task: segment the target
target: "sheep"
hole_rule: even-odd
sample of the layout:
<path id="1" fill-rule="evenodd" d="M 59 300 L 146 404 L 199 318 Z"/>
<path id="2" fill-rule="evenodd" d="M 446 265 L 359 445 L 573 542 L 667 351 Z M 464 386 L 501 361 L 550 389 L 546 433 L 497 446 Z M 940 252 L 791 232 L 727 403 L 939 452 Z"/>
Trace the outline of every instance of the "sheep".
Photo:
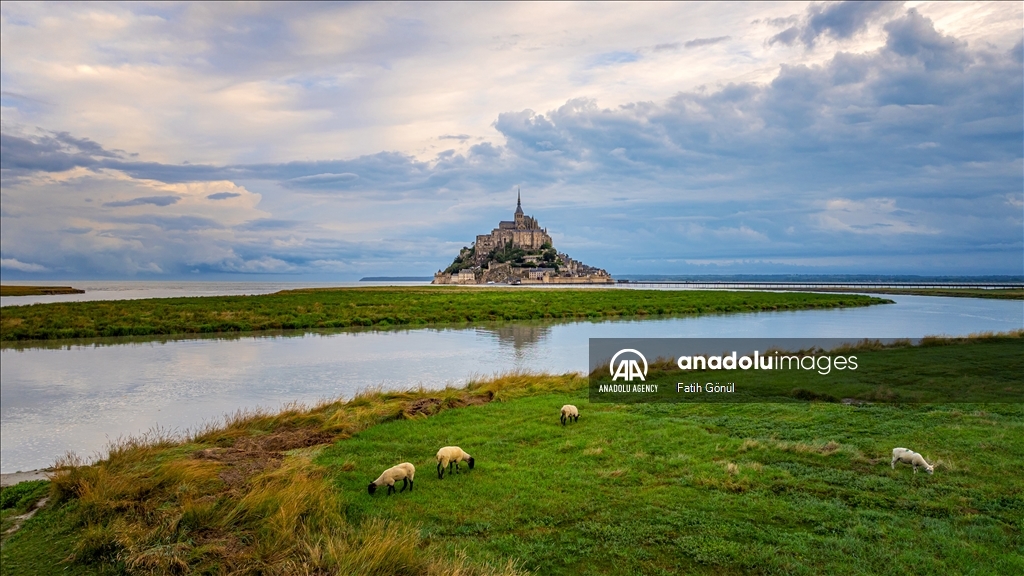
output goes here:
<path id="1" fill-rule="evenodd" d="M 387 469 L 375 480 L 368 485 L 368 493 L 372 496 L 375 492 L 378 486 L 384 485 L 388 486 L 387 495 L 396 492 L 395 483 L 399 480 L 403 480 L 403 487 L 401 491 L 405 490 L 407 486 L 412 492 L 415 472 L 415 468 L 412 463 L 405 462 Z"/>
<path id="2" fill-rule="evenodd" d="M 919 467 L 923 467 L 929 474 L 933 474 L 934 466 L 927 463 L 923 457 L 918 453 L 905 448 L 898 447 L 893 449 L 892 454 L 891 466 L 894 470 L 897 462 L 909 464 L 913 466 L 915 475 Z"/>
<path id="3" fill-rule="evenodd" d="M 576 406 L 572 405 L 564 405 L 561 409 L 561 415 L 560 420 L 563 426 L 569 421 L 577 422 L 579 417 L 579 412 Z"/>
<path id="4" fill-rule="evenodd" d="M 438 476 L 441 480 L 444 475 L 444 469 L 447 465 L 450 474 L 453 464 L 457 473 L 459 473 L 459 463 L 467 460 L 469 469 L 473 469 L 475 465 L 475 459 L 459 447 L 455 446 L 442 447 L 436 454 Z"/>

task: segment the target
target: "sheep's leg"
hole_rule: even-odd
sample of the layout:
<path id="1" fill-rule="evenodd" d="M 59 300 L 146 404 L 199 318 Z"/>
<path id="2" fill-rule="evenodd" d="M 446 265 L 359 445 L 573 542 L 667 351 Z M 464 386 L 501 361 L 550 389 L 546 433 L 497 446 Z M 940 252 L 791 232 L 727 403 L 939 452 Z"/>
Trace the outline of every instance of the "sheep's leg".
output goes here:
<path id="1" fill-rule="evenodd" d="M 408 480 L 407 478 L 403 478 L 403 488 L 398 492 L 403 492 L 405 491 L 408 484 Z"/>
<path id="2" fill-rule="evenodd" d="M 395 492 L 395 488 L 393 483 L 391 484 L 390 484 L 388 488 L 387 495 L 391 496 L 390 495 Z"/>
<path id="3" fill-rule="evenodd" d="M 891 466 L 894 471 L 895 468 L 895 464 L 897 460 L 897 459 L 894 455 L 891 461 Z"/>
<path id="4" fill-rule="evenodd" d="M 440 460 L 439 459 L 437 466 L 438 477 L 439 479 L 443 479 L 444 473 L 444 466 Z"/>
<path id="5" fill-rule="evenodd" d="M 561 424 L 564 426 L 566 425 L 566 419 L 567 421 L 565 414 L 563 413 L 560 417 Z"/>
<path id="6" fill-rule="evenodd" d="M 413 489 L 413 484 L 414 484 L 413 480 L 410 479 L 409 482 L 409 487 L 410 493 Z"/>

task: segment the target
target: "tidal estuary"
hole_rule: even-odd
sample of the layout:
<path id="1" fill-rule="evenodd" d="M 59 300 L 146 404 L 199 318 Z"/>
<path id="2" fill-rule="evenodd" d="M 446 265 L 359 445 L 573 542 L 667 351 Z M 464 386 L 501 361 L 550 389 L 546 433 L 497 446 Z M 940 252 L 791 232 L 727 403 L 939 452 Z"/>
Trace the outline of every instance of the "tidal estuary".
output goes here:
<path id="1" fill-rule="evenodd" d="M 866 338 L 918 338 L 928 335 L 964 335 L 981 332 L 1000 332 L 1024 328 L 1024 301 L 912 296 L 887 296 L 897 304 L 838 310 L 814 310 L 621 321 L 509 324 L 482 327 L 280 334 L 222 338 L 89 341 L 8 346 L 0 350 L 0 470 L 4 473 L 47 467 L 68 450 L 87 458 L 101 457 L 108 442 L 122 436 L 141 434 L 155 428 L 178 432 L 221 420 L 225 414 L 259 407 L 275 410 L 290 402 L 308 403 L 354 395 L 359 389 L 461 386 L 472 378 L 515 370 L 559 373 L 587 370 L 589 338 L 721 337 Z"/>

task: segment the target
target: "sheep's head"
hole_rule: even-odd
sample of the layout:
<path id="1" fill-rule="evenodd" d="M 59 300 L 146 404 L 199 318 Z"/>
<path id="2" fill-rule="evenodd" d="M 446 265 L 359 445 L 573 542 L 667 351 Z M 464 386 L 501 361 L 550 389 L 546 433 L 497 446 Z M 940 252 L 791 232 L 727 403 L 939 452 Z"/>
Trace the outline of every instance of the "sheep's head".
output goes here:
<path id="1" fill-rule="evenodd" d="M 934 466 L 933 465 L 929 465 L 924 469 L 926 470 L 928 474 L 933 474 L 934 470 Z"/>
<path id="2" fill-rule="evenodd" d="M 468 459 L 468 463 L 469 469 L 473 469 L 475 465 L 475 460 L 472 456 Z"/>
<path id="3" fill-rule="evenodd" d="M 377 485 L 375 483 L 371 482 L 368 486 L 368 491 L 369 495 L 373 495 L 377 489 Z"/>

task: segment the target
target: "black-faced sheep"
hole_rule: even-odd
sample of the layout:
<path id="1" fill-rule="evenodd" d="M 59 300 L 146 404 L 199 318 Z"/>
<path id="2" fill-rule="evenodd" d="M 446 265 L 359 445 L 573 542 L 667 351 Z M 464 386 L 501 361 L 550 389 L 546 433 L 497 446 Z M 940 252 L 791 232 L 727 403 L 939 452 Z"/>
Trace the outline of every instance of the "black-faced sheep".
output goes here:
<path id="1" fill-rule="evenodd" d="M 576 406 L 572 405 L 564 405 L 561 409 L 561 415 L 560 420 L 563 426 L 569 421 L 577 422 L 579 418 L 579 412 Z"/>
<path id="2" fill-rule="evenodd" d="M 384 485 L 388 486 L 388 495 L 395 492 L 395 482 L 402 479 L 403 485 L 401 491 L 405 490 L 407 486 L 412 492 L 415 472 L 415 468 L 411 463 L 405 462 L 392 467 L 386 470 L 375 480 L 368 485 L 368 493 L 373 496 L 378 486 Z"/>
<path id="3" fill-rule="evenodd" d="M 891 466 L 894 470 L 897 462 L 908 464 L 913 466 L 915 475 L 919 467 L 923 467 L 929 474 L 933 474 L 934 467 L 928 463 L 920 454 L 905 448 L 898 447 L 893 449 L 892 454 Z"/>
<path id="4" fill-rule="evenodd" d="M 464 461 L 468 462 L 469 469 L 473 469 L 475 465 L 475 459 L 460 448 L 456 446 L 448 446 L 440 449 L 436 454 L 438 476 L 440 480 L 444 475 L 444 469 L 447 465 L 450 474 L 453 464 L 457 473 L 459 473 L 459 463 Z"/>

